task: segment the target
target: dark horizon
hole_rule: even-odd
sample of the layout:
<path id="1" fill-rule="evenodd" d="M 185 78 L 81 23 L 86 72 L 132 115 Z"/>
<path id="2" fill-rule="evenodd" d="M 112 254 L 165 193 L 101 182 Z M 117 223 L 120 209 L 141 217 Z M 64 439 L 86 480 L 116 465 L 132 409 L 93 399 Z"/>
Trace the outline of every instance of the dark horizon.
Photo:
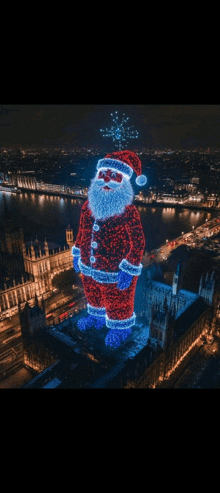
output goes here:
<path id="1" fill-rule="evenodd" d="M 177 105 L 173 104 L 127 105 L 98 105 L 44 104 L 8 105 L 0 104 L 0 147 L 16 149 L 23 148 L 62 147 L 98 147 L 102 145 L 106 147 L 115 148 L 111 137 L 104 138 L 100 132 L 101 128 L 110 127 L 112 123 L 111 113 L 117 111 L 120 119 L 124 113 L 129 119 L 129 124 L 139 131 L 139 138 L 131 141 L 130 148 L 166 149 L 192 150 L 197 149 L 220 149 L 220 105 Z"/>

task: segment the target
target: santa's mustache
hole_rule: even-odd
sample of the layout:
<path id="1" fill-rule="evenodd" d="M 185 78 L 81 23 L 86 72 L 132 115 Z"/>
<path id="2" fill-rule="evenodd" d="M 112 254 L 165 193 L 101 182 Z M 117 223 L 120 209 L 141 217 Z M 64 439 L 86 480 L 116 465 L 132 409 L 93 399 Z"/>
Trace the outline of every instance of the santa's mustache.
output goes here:
<path id="1" fill-rule="evenodd" d="M 101 187 L 108 186 L 108 187 L 113 189 L 114 190 L 121 186 L 122 184 L 121 182 L 117 182 L 113 181 L 110 180 L 109 182 L 105 182 L 104 179 L 96 179 L 95 183 L 99 186 Z"/>

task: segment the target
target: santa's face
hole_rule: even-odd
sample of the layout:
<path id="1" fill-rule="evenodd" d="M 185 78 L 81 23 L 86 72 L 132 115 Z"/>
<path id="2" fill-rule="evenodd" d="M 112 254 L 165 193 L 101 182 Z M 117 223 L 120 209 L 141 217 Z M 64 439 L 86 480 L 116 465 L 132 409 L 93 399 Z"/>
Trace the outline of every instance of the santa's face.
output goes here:
<path id="1" fill-rule="evenodd" d="M 114 190 L 119 187 L 122 182 L 123 178 L 122 174 L 116 171 L 114 171 L 110 169 L 104 169 L 99 171 L 97 180 L 99 180 L 99 184 L 103 189 L 104 190 Z"/>
<path id="2" fill-rule="evenodd" d="M 95 177 L 92 181 L 88 193 L 89 206 L 95 219 L 105 219 L 112 216 L 119 215 L 124 212 L 126 206 L 131 204 L 133 199 L 133 190 L 131 185 L 129 179 L 116 170 L 108 169 L 100 169 Z"/>

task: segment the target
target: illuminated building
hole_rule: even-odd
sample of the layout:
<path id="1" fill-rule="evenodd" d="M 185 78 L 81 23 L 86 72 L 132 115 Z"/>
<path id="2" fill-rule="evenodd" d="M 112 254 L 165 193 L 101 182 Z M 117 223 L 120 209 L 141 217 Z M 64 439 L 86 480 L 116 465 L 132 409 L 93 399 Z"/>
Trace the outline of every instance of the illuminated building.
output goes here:
<path id="1" fill-rule="evenodd" d="M 22 309 L 20 304 L 19 306 L 19 317 L 22 337 L 23 353 L 23 364 L 30 369 L 32 369 L 36 372 L 42 371 L 56 360 L 56 355 L 53 350 L 49 350 L 46 343 L 46 319 L 44 301 L 42 296 L 40 304 L 36 295 L 35 297 L 35 305 L 31 307 L 27 301 Z"/>
<path id="2" fill-rule="evenodd" d="M 201 276 L 198 293 L 194 293 L 181 288 L 181 265 L 179 261 L 176 267 L 173 277 L 172 285 L 164 284 L 161 274 L 161 280 L 154 280 L 156 276 L 160 279 L 160 272 L 157 272 L 152 266 L 150 273 L 148 269 L 143 269 L 143 274 L 139 280 L 135 305 L 136 313 L 143 318 L 149 326 L 149 335 L 152 341 L 158 341 L 163 351 L 159 357 L 143 374 L 143 378 L 138 382 L 137 387 L 154 387 L 167 378 L 171 374 L 186 355 L 200 339 L 202 335 L 210 333 L 212 329 L 212 309 L 214 301 L 215 291 L 215 279 L 214 272 Z"/>
<path id="3" fill-rule="evenodd" d="M 141 323 L 139 316 L 131 338 L 126 342 L 115 352 L 105 346 L 105 341 L 106 328 L 84 332 L 80 332 L 76 327 L 77 320 L 72 319 L 66 322 L 66 327 L 72 326 L 69 337 L 65 336 L 65 324 L 52 330 L 48 328 L 42 332 L 35 331 L 32 341 L 26 352 L 28 365 L 42 372 L 25 386 L 25 388 L 42 388 L 46 385 L 52 386 L 56 384 L 54 378 L 59 380 L 58 384 L 59 388 L 105 388 L 154 387 L 166 380 L 186 355 L 199 340 L 204 332 L 209 330 L 209 307 L 202 296 L 182 290 L 180 284 L 180 266 L 178 265 L 174 275 L 172 286 L 164 285 L 164 293 L 162 289 L 162 283 L 155 282 L 154 294 L 158 294 L 158 300 L 165 299 L 163 304 L 155 302 L 151 307 L 152 311 L 149 328 Z M 214 279 L 213 275 L 207 275 L 200 285 L 208 292 Z M 176 313 L 175 304 L 170 306 L 169 293 L 182 303 Z M 166 326 L 165 337 L 163 347 L 159 335 L 159 331 L 163 331 Z M 159 352 L 155 351 L 158 341 L 161 348 Z M 149 329 L 154 332 L 151 336 L 149 341 Z M 76 315 L 75 319 L 80 319 L 82 315 Z M 56 360 L 55 366 L 49 366 Z"/>
<path id="4" fill-rule="evenodd" d="M 146 309 L 142 315 L 144 320 L 148 320 L 151 341 L 158 341 L 161 347 L 161 353 L 153 362 L 142 374 L 138 381 L 128 382 L 127 388 L 154 388 L 160 385 L 163 389 L 163 384 L 175 370 L 181 362 L 192 349 L 200 340 L 203 335 L 209 336 L 213 330 L 213 307 L 215 292 L 215 282 L 214 273 L 201 277 L 198 294 L 182 289 L 180 275 L 181 271 L 179 262 L 173 277 L 173 281 L 171 286 L 159 281 L 153 281 L 154 271 L 146 283 L 147 276 L 145 274 L 145 283 L 142 276 L 142 287 L 146 286 L 143 294 L 144 300 L 140 305 L 140 289 L 137 293 L 136 313 L 139 313 L 140 308 L 146 305 Z"/>
<path id="5" fill-rule="evenodd" d="M 24 334 L 28 334 L 32 335 L 35 331 L 36 330 L 38 330 L 42 328 L 46 328 L 46 320 L 44 304 L 43 298 L 42 297 L 41 307 L 39 304 L 38 299 L 36 294 L 35 296 L 35 305 L 31 307 L 28 302 L 26 302 L 22 311 L 21 306 L 20 304 L 19 306 L 19 314 L 21 329 L 23 333 Z"/>
<path id="6" fill-rule="evenodd" d="M 21 302 L 24 305 L 27 301 L 33 306 L 36 294 L 38 298 L 44 297 L 44 299 L 50 297 L 52 293 L 52 280 L 55 275 L 72 268 L 72 255 L 71 250 L 74 244 L 73 237 L 73 230 L 68 226 L 66 230 L 66 244 L 62 247 L 46 240 L 43 242 L 36 239 L 32 242 L 24 242 L 24 238 L 22 230 L 14 228 L 11 222 L 9 222 L 6 214 L 6 225 L 4 234 L 1 243 L 2 254 L 1 252 L 2 264 L 6 266 L 7 275 L 10 271 L 10 281 L 6 276 L 0 286 L 0 320 L 10 317 L 18 312 L 18 306 Z"/>
<path id="7" fill-rule="evenodd" d="M 37 182 L 36 177 L 32 176 L 25 176 L 25 174 L 15 173 L 11 173 L 10 176 L 10 180 L 13 185 L 17 187 L 33 189 L 33 190 L 37 189 Z"/>
<path id="8" fill-rule="evenodd" d="M 46 321 L 43 300 L 52 294 L 52 277 L 58 273 L 72 268 L 72 258 L 71 249 L 73 245 L 73 231 L 68 224 L 66 231 L 66 239 L 67 245 L 61 248 L 50 242 L 41 242 L 37 240 L 25 244 L 22 230 L 16 229 L 5 215 L 6 225 L 1 244 L 3 249 L 0 255 L 1 267 L 5 267 L 11 281 L 6 278 L 4 283 L 0 285 L 0 344 L 1 348 L 0 361 L 0 380 L 11 375 L 19 370 L 26 364 L 35 370 L 40 371 L 53 362 L 55 356 L 50 351 L 45 349 L 37 334 L 46 327 Z M 4 320 L 18 313 L 19 315 L 21 327 L 11 328 Z M 17 280 L 12 279 L 14 274 Z M 31 339 L 33 334 L 36 340 Z M 20 276 L 15 275 L 19 272 Z"/>
<path id="9" fill-rule="evenodd" d="M 175 190 L 175 192 L 164 192 L 160 194 L 158 194 L 157 201 L 158 202 L 182 204 L 186 203 L 189 199 L 189 192 L 184 192 L 181 190 Z"/>
<path id="10" fill-rule="evenodd" d="M 23 361 L 23 348 L 21 331 L 18 332 L 15 328 L 7 328 L 5 331 L 1 330 L 0 335 L 0 343 L 1 347 L 0 360 L 0 381 L 9 376 L 15 373 L 20 370 L 23 366 L 24 362 Z"/>
<path id="11" fill-rule="evenodd" d="M 137 315 L 144 317 L 148 321 L 149 327 L 149 333 L 150 337 L 155 338 L 161 343 L 162 347 L 165 345 L 170 322 L 175 321 L 175 333 L 177 338 L 179 333 L 178 329 L 178 325 L 181 315 L 187 312 L 188 308 L 195 303 L 201 298 L 207 303 L 207 306 L 211 306 L 213 302 L 215 289 L 215 282 L 214 273 L 209 275 L 207 272 L 205 279 L 201 278 L 198 294 L 186 290 L 181 288 L 181 263 L 179 262 L 173 275 L 172 285 L 169 285 L 159 280 L 152 280 L 156 272 L 152 272 L 152 278 L 147 278 L 148 270 L 143 269 L 143 274 L 139 281 L 137 288 L 137 294 L 135 302 L 135 307 Z"/>

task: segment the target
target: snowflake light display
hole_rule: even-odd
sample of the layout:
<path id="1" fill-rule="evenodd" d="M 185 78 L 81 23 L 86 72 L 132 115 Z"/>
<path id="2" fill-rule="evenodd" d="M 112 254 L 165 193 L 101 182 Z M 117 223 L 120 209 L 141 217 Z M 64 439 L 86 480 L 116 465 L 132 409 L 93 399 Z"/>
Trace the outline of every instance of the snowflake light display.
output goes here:
<path id="1" fill-rule="evenodd" d="M 115 145 L 119 150 L 128 146 L 128 143 L 130 139 L 138 138 L 139 134 L 137 130 L 134 129 L 133 125 L 129 127 L 127 123 L 130 117 L 126 117 L 124 113 L 120 122 L 119 118 L 118 113 L 116 110 L 115 114 L 111 114 L 113 124 L 111 126 L 104 129 L 100 129 L 100 131 L 103 135 L 103 137 L 110 137 L 112 138 Z"/>

